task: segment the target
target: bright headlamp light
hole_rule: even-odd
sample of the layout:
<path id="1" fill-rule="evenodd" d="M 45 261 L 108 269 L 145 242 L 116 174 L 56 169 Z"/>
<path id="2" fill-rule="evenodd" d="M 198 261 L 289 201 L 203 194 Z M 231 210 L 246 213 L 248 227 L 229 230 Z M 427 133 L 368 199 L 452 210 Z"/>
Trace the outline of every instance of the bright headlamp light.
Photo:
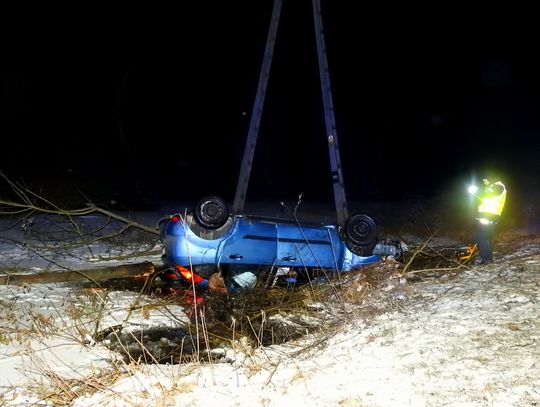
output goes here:
<path id="1" fill-rule="evenodd" d="M 469 186 L 467 190 L 469 194 L 474 194 L 478 191 L 478 187 L 474 184 L 473 184 Z"/>

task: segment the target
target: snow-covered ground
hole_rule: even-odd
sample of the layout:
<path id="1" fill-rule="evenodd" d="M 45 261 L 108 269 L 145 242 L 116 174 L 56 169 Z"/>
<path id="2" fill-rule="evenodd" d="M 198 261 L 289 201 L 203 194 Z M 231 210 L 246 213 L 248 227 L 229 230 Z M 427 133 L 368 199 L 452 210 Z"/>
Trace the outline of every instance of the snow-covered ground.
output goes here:
<path id="1" fill-rule="evenodd" d="M 323 323 L 325 316 L 337 313 L 343 322 L 331 333 L 323 329 L 288 343 L 253 349 L 241 338 L 216 353 L 216 363 L 146 364 L 143 359 L 127 361 L 91 334 L 122 323 L 126 332 L 142 332 L 156 326 L 177 332 L 191 323 L 180 304 L 164 304 L 160 298 L 131 291 L 113 291 L 62 284 L 39 284 L 22 287 L 6 285 L 0 287 L 0 405 L 147 406 L 284 406 L 540 406 L 540 240 L 534 235 L 513 235 L 505 249 L 497 251 L 495 264 L 451 270 L 402 275 L 399 267 L 367 295 L 361 294 L 369 285 L 357 284 L 357 301 L 319 304 L 313 318 Z M 60 246 L 58 239 L 38 240 L 45 235 L 12 226 L 2 221 L 0 264 L 2 272 L 40 271 L 49 268 L 84 268 L 145 260 L 160 263 L 160 244 L 151 238 L 139 240 L 137 245 L 123 244 L 112 247 L 103 244 Z M 443 236 L 431 241 L 430 245 L 447 244 L 450 240 Z M 143 247 L 143 256 L 128 256 Z M 289 323 L 285 314 L 282 323 Z M 409 245 L 417 243 L 410 237 Z"/>

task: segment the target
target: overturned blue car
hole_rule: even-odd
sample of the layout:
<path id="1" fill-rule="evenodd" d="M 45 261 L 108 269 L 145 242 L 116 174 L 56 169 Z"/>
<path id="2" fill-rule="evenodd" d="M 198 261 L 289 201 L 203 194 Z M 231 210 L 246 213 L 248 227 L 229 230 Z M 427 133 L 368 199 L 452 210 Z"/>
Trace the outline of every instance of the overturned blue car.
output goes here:
<path id="1" fill-rule="evenodd" d="M 229 290 L 253 285 L 260 274 L 269 275 L 274 283 L 280 275 L 288 283 L 298 283 L 300 277 L 309 278 L 309 273 L 314 270 L 343 272 L 379 262 L 382 255 L 396 255 L 399 250 L 398 246 L 377 244 L 377 228 L 373 219 L 363 214 L 351 215 L 343 228 L 332 225 L 311 223 L 255 216 L 229 214 L 225 202 L 218 197 L 208 197 L 201 200 L 192 211 L 168 216 L 160 221 L 160 234 L 164 249 L 163 261 L 183 281 L 201 288 L 208 287 L 208 275 L 216 271 L 222 273 Z"/>

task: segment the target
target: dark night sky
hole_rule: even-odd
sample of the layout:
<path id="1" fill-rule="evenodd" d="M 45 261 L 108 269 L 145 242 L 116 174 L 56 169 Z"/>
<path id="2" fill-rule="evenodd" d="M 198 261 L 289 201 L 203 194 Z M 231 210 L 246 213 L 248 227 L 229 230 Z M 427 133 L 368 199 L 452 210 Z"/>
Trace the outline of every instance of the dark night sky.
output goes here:
<path id="1" fill-rule="evenodd" d="M 1 73 L 0 130 L 4 143 L 0 168 L 13 179 L 51 190 L 70 191 L 73 186 L 98 199 L 116 199 L 127 203 L 195 199 L 204 194 L 217 193 L 229 199 L 233 197 L 268 30 L 272 4 L 271 0 L 204 3 L 171 9 L 89 9 L 35 10 L 15 13 L 5 35 Z M 518 189 L 537 187 L 540 103 L 540 63 L 537 58 L 539 26 L 533 23 L 531 10 L 486 9 L 482 10 L 446 9 L 393 10 L 351 7 L 352 2 L 321 0 L 334 102 L 347 192 L 351 199 L 433 194 L 485 167 L 499 171 Z M 248 198 L 294 199 L 301 191 L 312 201 L 333 201 L 324 131 L 311 2 L 284 0 L 282 14 Z"/>

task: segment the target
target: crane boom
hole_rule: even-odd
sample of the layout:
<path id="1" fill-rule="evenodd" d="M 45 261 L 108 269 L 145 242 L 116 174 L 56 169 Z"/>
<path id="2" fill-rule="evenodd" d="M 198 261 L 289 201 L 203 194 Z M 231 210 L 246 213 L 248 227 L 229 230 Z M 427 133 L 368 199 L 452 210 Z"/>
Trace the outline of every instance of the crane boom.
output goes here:
<path id="1" fill-rule="evenodd" d="M 324 37 L 320 0 L 313 0 L 313 4 L 314 22 L 321 84 L 322 96 L 326 128 L 326 136 L 329 152 L 334 195 L 336 208 L 337 224 L 344 227 L 348 214 L 341 161 L 339 150 L 337 131 L 335 119 L 333 102 L 330 83 L 330 79 Z"/>
<path id="2" fill-rule="evenodd" d="M 313 0 L 313 11 L 319 68 L 326 130 L 326 140 L 328 145 L 337 219 L 337 224 L 344 227 L 348 214 L 346 199 L 334 111 L 324 37 L 320 0 Z M 238 180 L 236 192 L 231 212 L 237 214 L 243 212 L 259 129 L 270 71 L 281 11 L 282 0 L 274 0 L 272 17 L 265 50 L 261 72 L 259 78 L 258 87 L 250 122 L 249 128 Z"/>
<path id="3" fill-rule="evenodd" d="M 249 126 L 247 139 L 245 147 L 234 200 L 232 208 L 232 213 L 237 214 L 243 212 L 250 177 L 253 160 L 259 129 L 264 104 L 269 77 L 274 48 L 278 29 L 281 10 L 282 0 L 274 0 L 271 22 L 266 44 L 262 67 L 259 79 L 257 91 Z"/>

